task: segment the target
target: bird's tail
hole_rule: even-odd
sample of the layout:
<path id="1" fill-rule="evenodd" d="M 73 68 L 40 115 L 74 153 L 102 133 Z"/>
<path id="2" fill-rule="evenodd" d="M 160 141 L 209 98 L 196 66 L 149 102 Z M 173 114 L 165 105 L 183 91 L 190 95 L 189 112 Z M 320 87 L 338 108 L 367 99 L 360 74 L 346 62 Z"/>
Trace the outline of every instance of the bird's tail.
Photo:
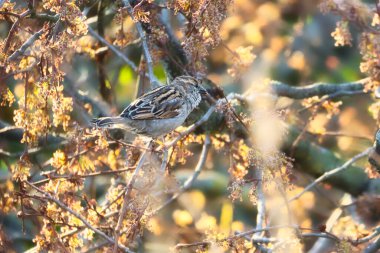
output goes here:
<path id="1" fill-rule="evenodd" d="M 115 125 L 123 123 L 123 118 L 121 117 L 102 117 L 100 118 L 92 119 L 91 122 L 95 127 L 100 128 L 111 128 Z"/>

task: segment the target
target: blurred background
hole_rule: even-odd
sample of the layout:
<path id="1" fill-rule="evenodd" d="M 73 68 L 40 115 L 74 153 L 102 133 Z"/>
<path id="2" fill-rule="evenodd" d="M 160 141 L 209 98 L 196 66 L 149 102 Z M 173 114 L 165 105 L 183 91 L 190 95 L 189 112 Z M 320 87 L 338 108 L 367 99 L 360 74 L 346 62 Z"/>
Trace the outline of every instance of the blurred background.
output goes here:
<path id="1" fill-rule="evenodd" d="M 209 48 L 199 72 L 221 87 L 225 93 L 243 93 L 249 90 L 268 90 L 268 80 L 276 80 L 294 86 L 302 86 L 318 82 L 341 83 L 359 80 L 366 77 L 360 70 L 361 56 L 359 48 L 361 29 L 354 25 L 347 26 L 352 36 L 351 45 L 337 46 L 332 35 L 341 16 L 329 13 L 321 13 L 319 5 L 321 1 L 283 0 L 273 1 L 235 0 L 228 7 L 227 15 L 221 24 L 219 32 L 220 42 Z M 216 148 L 218 135 L 213 138 L 213 146 L 208 155 L 205 167 L 192 188 L 154 217 L 147 218 L 143 235 L 133 242 L 139 252 L 166 252 L 179 243 L 191 243 L 208 239 L 213 240 L 254 228 L 256 224 L 257 202 L 252 184 L 243 184 L 237 198 L 233 195 L 235 190 L 230 171 L 229 147 Z M 318 99 L 293 100 L 288 98 L 278 98 L 269 111 L 276 112 L 275 119 L 271 120 L 260 135 L 269 138 L 281 131 L 281 139 L 277 149 L 286 141 L 289 131 L 270 126 L 284 123 L 306 133 L 304 138 L 338 156 L 343 162 L 372 145 L 377 125 L 378 102 L 371 95 L 363 94 L 336 100 L 316 110 L 307 107 Z M 64 95 L 70 97 L 76 92 L 97 101 L 112 115 L 118 115 L 137 95 L 138 74 L 89 33 L 77 37 L 75 45 L 65 51 L 60 69 L 63 73 Z M 12 179 L 12 167 L 16 166 L 26 145 L 15 140 L 21 138 L 17 129 L 6 131 L 0 131 L 0 195 L 2 195 L 0 207 L 0 252 L 23 252 L 35 246 L 34 238 L 41 231 L 41 223 L 33 219 L 20 219 L 17 215 L 21 207 L 16 192 L 22 190 L 17 182 Z M 269 178 L 264 188 L 266 197 L 267 223 L 273 225 L 286 223 L 290 215 L 292 224 L 320 231 L 336 208 L 340 207 L 345 192 L 331 184 L 321 184 L 288 205 L 284 203 L 283 194 L 276 183 L 277 177 Z M 97 13 L 97 4 L 92 1 L 79 1 L 80 10 L 95 5 L 88 12 L 86 23 L 114 45 L 138 66 L 142 52 L 133 20 L 125 13 L 118 11 L 120 3 L 105 1 L 101 32 L 94 18 Z M 365 222 L 345 209 L 331 232 L 341 238 L 358 238 L 367 235 L 377 223 L 379 209 L 376 205 L 371 211 L 370 223 Z M 188 153 L 184 164 L 173 162 L 169 169 L 171 173 L 165 190 L 170 193 L 192 174 L 202 147 L 202 140 L 186 145 Z M 291 176 L 285 183 L 287 199 L 293 197 L 315 178 L 303 165 L 302 159 L 309 160 L 309 155 L 292 160 L 292 151 L 289 147 L 286 152 L 292 165 Z M 20 108 L 19 100 L 24 96 L 24 77 L 10 78 L 0 80 L 14 94 L 15 102 L 8 106 L 2 105 L 0 112 L 2 128 L 14 125 L 15 110 Z M 86 178 L 78 194 L 85 193 L 89 198 L 101 203 L 119 176 L 115 175 Z M 39 166 L 50 159 L 56 150 L 65 148 L 53 147 L 33 155 L 30 175 L 34 182 L 41 179 Z M 183 29 L 186 21 L 180 13 L 164 12 L 179 40 L 183 42 L 186 36 Z M 307 252 L 319 238 L 308 238 L 289 245 L 281 252 Z M 71 131 L 88 126 L 88 121 L 79 110 L 73 110 L 68 126 Z M 152 51 L 154 62 L 154 73 L 163 84 L 168 80 L 164 65 L 159 61 L 161 52 Z M 239 252 L 245 250 L 255 252 L 252 245 L 244 245 L 234 249 L 220 243 L 209 248 L 209 252 Z M 0 13 L 0 40 L 3 46 L 13 23 Z M 26 19 L 17 36 L 21 42 L 29 37 L 28 30 L 35 31 L 36 21 Z M 361 252 L 363 248 L 342 244 L 327 252 Z M 116 168 L 121 168 L 125 158 L 122 147 L 113 149 L 116 160 Z M 101 112 L 84 102 L 83 107 L 90 117 L 103 116 Z M 10 1 L 16 4 L 14 11 L 21 11 L 28 3 L 24 1 Z M 92 248 L 86 241 L 83 245 L 78 245 L 74 251 L 83 252 Z M 60 126 L 50 131 L 56 136 L 69 133 Z M 183 252 L 203 251 L 202 247 L 182 248 Z M 273 235 L 280 237 L 290 231 L 276 231 Z M 370 165 L 364 160 L 357 164 L 364 168 Z M 322 170 L 334 168 L 342 164 L 331 164 Z M 126 134 L 125 140 L 132 142 L 134 137 Z M 241 156 L 248 156 L 249 152 L 239 151 Z M 370 198 L 368 202 L 377 203 L 377 198 Z M 164 6 L 166 1 L 153 1 Z M 374 1 L 362 1 L 370 6 Z M 107 91 L 102 94 L 101 87 L 106 87 Z M 42 146 L 49 145 L 48 137 Z M 103 151 L 109 160 L 110 152 Z M 358 203 L 351 199 L 346 203 Z M 18 40 L 13 46 L 21 45 Z M 89 155 L 90 160 L 98 157 Z"/>

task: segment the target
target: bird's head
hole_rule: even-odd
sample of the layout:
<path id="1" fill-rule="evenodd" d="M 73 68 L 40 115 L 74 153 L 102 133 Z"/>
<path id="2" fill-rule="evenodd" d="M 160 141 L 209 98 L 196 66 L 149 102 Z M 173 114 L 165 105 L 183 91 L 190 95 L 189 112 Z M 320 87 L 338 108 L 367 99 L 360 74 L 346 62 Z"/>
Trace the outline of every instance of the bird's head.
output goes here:
<path id="1" fill-rule="evenodd" d="M 195 92 L 197 91 L 202 95 L 208 94 L 206 89 L 202 86 L 200 81 L 195 78 L 191 76 L 178 76 L 173 80 L 173 84 L 180 85 L 184 88 L 186 92 Z"/>

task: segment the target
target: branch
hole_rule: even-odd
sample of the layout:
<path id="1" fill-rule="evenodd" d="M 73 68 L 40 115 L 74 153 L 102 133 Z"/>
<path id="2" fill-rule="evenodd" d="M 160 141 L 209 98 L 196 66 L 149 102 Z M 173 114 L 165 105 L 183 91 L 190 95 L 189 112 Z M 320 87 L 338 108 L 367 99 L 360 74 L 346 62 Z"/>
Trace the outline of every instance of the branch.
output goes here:
<path id="1" fill-rule="evenodd" d="M 97 97 L 91 96 L 87 93 L 89 92 L 84 92 L 78 89 L 79 84 L 78 81 L 73 81 L 70 76 L 69 78 L 66 74 L 65 79 L 67 81 L 68 89 L 63 90 L 65 92 L 72 97 L 77 101 L 82 103 L 83 104 L 89 103 L 92 107 L 94 110 L 94 114 L 96 113 L 101 115 L 104 116 L 110 116 L 110 113 L 112 110 L 109 105 Z"/>
<path id="2" fill-rule="evenodd" d="M 326 227 L 324 231 L 329 232 L 331 232 L 333 228 L 336 224 L 338 220 L 342 215 L 344 211 L 342 207 L 347 205 L 351 203 L 351 195 L 347 193 L 345 193 L 339 202 L 339 207 L 332 211 L 331 216 L 330 214 L 329 218 L 325 221 Z M 332 248 L 335 245 L 330 241 L 332 240 L 328 240 L 325 238 L 320 238 L 314 243 L 313 247 L 307 252 L 310 253 L 329 252 Z"/>
<path id="3" fill-rule="evenodd" d="M 165 144 L 165 148 L 169 148 L 173 146 L 180 140 L 192 132 L 198 127 L 207 121 L 215 110 L 216 110 L 216 105 L 212 105 L 204 115 L 196 122 L 190 126 L 185 130 L 182 132 L 168 144 Z M 218 102 L 221 102 L 221 100 L 218 100 Z"/>
<path id="4" fill-rule="evenodd" d="M 320 96 L 328 95 L 340 92 L 344 94 L 346 92 L 362 91 L 364 93 L 363 89 L 364 89 L 365 84 L 369 83 L 372 80 L 369 78 L 365 78 L 360 80 L 352 82 L 338 84 L 328 83 L 316 83 L 308 86 L 296 87 L 285 84 L 278 81 L 271 81 L 270 84 L 272 93 L 278 96 L 287 97 L 295 99 L 302 99 L 309 98 L 315 96 Z"/>
<path id="5" fill-rule="evenodd" d="M 60 14 L 51 15 L 46 13 L 31 13 L 31 18 L 35 18 L 46 21 L 52 22 L 56 22 L 60 20 Z"/>
<path id="6" fill-rule="evenodd" d="M 374 147 L 372 151 L 369 155 L 369 156 L 368 160 L 371 165 L 375 167 L 377 171 L 380 171 L 380 129 L 378 129 L 376 134 L 375 136 L 375 140 Z"/>
<path id="7" fill-rule="evenodd" d="M 63 179 L 72 180 L 80 178 L 87 178 L 100 176 L 109 175 L 111 174 L 112 175 L 128 171 L 130 171 L 135 168 L 131 167 L 127 167 L 127 168 L 116 170 L 100 171 L 87 174 L 79 175 L 49 175 L 47 179 L 43 179 L 39 181 L 33 182 L 34 185 L 38 185 L 46 183 L 53 179 Z M 1 153 L 1 148 L 0 151 Z"/>
<path id="8" fill-rule="evenodd" d="M 265 198 L 263 190 L 263 169 L 261 168 L 257 168 L 256 170 L 257 184 L 257 199 L 258 197 L 257 206 L 256 226 L 256 230 L 258 230 L 262 229 L 264 225 L 265 213 Z M 260 237 L 260 232 L 253 234 L 251 238 L 251 243 L 255 239 L 259 237 Z"/>
<path id="9" fill-rule="evenodd" d="M 88 253 L 99 250 L 109 244 L 110 243 L 106 241 L 101 243 L 100 243 L 90 248 L 83 252 L 84 253 Z"/>
<path id="10" fill-rule="evenodd" d="M 153 71 L 153 62 L 149 49 L 147 41 L 146 34 L 142 27 L 141 23 L 135 19 L 133 12 L 133 9 L 129 1 L 130 0 L 124 0 L 122 1 L 133 21 L 134 19 L 136 27 L 142 42 L 142 45 L 144 54 L 147 64 L 148 70 L 148 74 L 152 87 L 155 88 L 159 87 L 160 85 Z"/>
<path id="11" fill-rule="evenodd" d="M 206 161 L 210 146 L 210 139 L 209 135 L 206 135 L 206 138 L 203 145 L 200 157 L 199 158 L 198 162 L 191 177 L 190 177 L 184 182 L 179 191 L 179 192 L 176 193 L 162 205 L 147 215 L 148 216 L 152 216 L 156 214 L 165 207 L 171 203 L 176 199 L 183 193 L 189 189 L 193 184 L 193 183 L 198 177 L 204 167 Z"/>
<path id="12" fill-rule="evenodd" d="M 301 171 L 317 177 L 331 170 L 331 164 L 343 164 L 345 161 L 332 151 L 317 144 L 312 142 L 309 138 L 303 138 L 294 149 L 294 157 L 299 166 L 295 166 Z M 347 173 L 332 176 L 328 178 L 328 182 L 337 187 L 355 196 L 369 190 L 377 188 L 380 183 L 375 180 L 370 180 L 361 167 L 350 165 L 347 169 Z M 212 132 L 217 131 L 220 133 L 226 129 L 223 123 L 225 119 L 223 119 L 224 115 L 219 114 L 213 118 L 211 116 L 217 107 L 213 104 L 207 111 L 198 121 L 189 127 L 170 142 L 165 144 L 165 147 L 168 148 L 174 145 L 183 137 L 196 130 L 197 127 L 207 122 L 207 131 Z M 264 94 L 228 94 L 228 100 L 236 99 L 242 103 L 231 103 L 234 107 L 235 111 L 244 111 L 248 104 L 264 95 Z M 288 132 L 281 149 L 288 153 L 291 151 L 292 144 L 299 134 L 299 130 L 294 126 L 288 126 Z M 237 129 L 235 129 L 243 138 L 247 138 L 246 133 Z M 219 106 L 225 101 L 222 99 L 214 103 Z"/>
<path id="13" fill-rule="evenodd" d="M 59 200 L 55 198 L 48 193 L 35 186 L 31 183 L 27 181 L 25 181 L 25 183 L 38 192 L 42 194 L 44 198 L 57 204 L 59 207 L 68 212 L 83 222 L 84 225 L 109 242 L 113 244 L 115 241 L 110 237 L 100 230 L 91 225 L 86 219 L 76 212 L 67 206 Z M 120 244 L 117 246 L 125 252 L 130 253 L 134 253 L 125 246 Z"/>
<path id="14" fill-rule="evenodd" d="M 33 45 L 36 40 L 38 40 L 43 33 L 44 32 L 44 28 L 41 29 L 30 37 L 27 41 L 25 41 L 23 45 L 18 49 L 10 56 L 7 59 L 8 62 L 15 60 L 20 56 L 23 55 L 28 48 Z"/>
<path id="15" fill-rule="evenodd" d="M 180 243 L 175 246 L 175 250 L 179 250 L 183 248 L 188 248 L 193 247 L 200 246 L 204 247 L 209 245 L 212 243 L 210 242 L 207 241 L 203 242 L 199 242 L 184 244 L 186 243 Z"/>
<path id="16" fill-rule="evenodd" d="M 105 61 L 106 51 L 102 51 L 102 52 L 97 53 L 95 59 L 99 82 L 100 93 L 104 101 L 113 106 L 115 102 L 114 97 L 115 96 L 114 92 L 114 88 L 112 84 L 107 85 L 107 81 L 109 81 L 106 71 L 105 66 Z M 97 23 L 97 31 L 99 36 L 103 38 L 104 38 L 105 31 L 104 24 L 104 16 L 106 5 L 106 1 L 104 0 L 100 0 L 98 3 L 97 13 L 98 19 L 96 25 Z"/>
<path id="17" fill-rule="evenodd" d="M 325 132 L 315 132 L 307 131 L 307 133 L 311 135 L 324 137 L 325 136 L 343 137 L 350 138 L 366 140 L 372 142 L 372 137 L 370 137 L 366 135 L 358 134 L 354 134 L 342 132 L 327 131 Z"/>
<path id="18" fill-rule="evenodd" d="M 118 238 L 119 238 L 123 220 L 126 214 L 129 202 L 129 199 L 131 191 L 133 187 L 133 185 L 136 180 L 138 174 L 144 162 L 146 155 L 148 151 L 146 150 L 141 154 L 141 155 L 136 167 L 136 168 L 129 182 L 126 187 L 126 189 L 124 195 L 122 207 L 120 211 L 118 221 L 114 231 L 115 235 L 114 234 L 115 239 L 114 248 L 113 252 L 117 252 Z M 147 146 L 148 150 L 150 148 L 152 144 L 152 140 L 150 140 Z"/>
<path id="19" fill-rule="evenodd" d="M 5 41 L 3 52 L 5 54 L 6 54 L 10 45 L 11 40 L 14 33 L 15 33 L 16 29 L 22 18 L 23 18 L 31 13 L 31 10 L 27 9 L 29 10 L 24 11 L 23 13 L 19 14 L 18 18 L 13 24 L 11 28 Z"/>
<path id="20" fill-rule="evenodd" d="M 358 244 L 366 243 L 380 235 L 380 226 L 377 226 L 377 227 L 373 229 L 373 232 L 365 237 L 355 240 L 357 241 L 349 240 L 349 242 L 355 246 L 360 245 Z M 374 242 L 368 245 L 364 251 L 364 253 L 373 253 L 378 252 L 378 251 L 380 248 L 380 238 L 376 238 L 378 239 Z"/>
<path id="21" fill-rule="evenodd" d="M 364 251 L 364 253 L 374 253 L 379 252 L 380 246 L 380 238 L 379 238 L 373 243 L 372 243 L 369 245 L 367 247 Z"/>
<path id="22" fill-rule="evenodd" d="M 325 173 L 310 184 L 304 188 L 304 190 L 295 196 L 290 199 L 289 202 L 296 200 L 301 197 L 304 193 L 308 191 L 319 183 L 332 176 L 340 172 L 349 168 L 349 166 L 361 158 L 368 155 L 372 149 L 373 148 L 369 148 L 364 151 L 363 152 L 358 154 L 346 162 L 342 165 L 336 168 Z"/>
<path id="23" fill-rule="evenodd" d="M 20 14 L 15 13 L 6 11 L 0 11 L 0 15 L 4 15 L 5 17 L 5 15 L 12 16 L 18 18 L 20 18 Z"/>
<path id="24" fill-rule="evenodd" d="M 19 143 L 23 136 L 24 129 L 14 126 L 12 126 L 7 123 L 0 120 L 0 138 L 3 142 L 6 140 L 14 141 Z M 28 150 L 28 154 L 34 153 L 39 151 L 43 148 L 45 148 L 51 145 L 46 145 L 46 142 L 51 143 L 53 147 L 55 145 L 60 145 L 64 143 L 66 139 L 62 137 L 49 134 L 49 135 L 39 138 L 39 142 L 37 147 Z M 21 155 L 24 151 L 19 152 L 9 153 L 11 157 L 16 157 Z"/>
<path id="25" fill-rule="evenodd" d="M 169 148 L 173 146 L 180 140 L 192 132 L 196 130 L 196 128 L 208 121 L 211 116 L 216 109 L 221 105 L 224 103 L 228 102 L 233 99 L 237 97 L 240 97 L 240 95 L 233 93 L 231 93 L 225 98 L 220 99 L 213 102 L 213 105 L 211 105 L 205 114 L 197 121 L 193 124 L 188 127 L 187 129 L 182 132 L 168 144 L 165 144 L 164 148 L 168 149 Z M 215 126 L 215 128 L 219 127 L 220 126 Z"/>
<path id="26" fill-rule="evenodd" d="M 356 245 L 368 242 L 373 239 L 379 235 L 380 235 L 380 226 L 376 227 L 373 231 L 374 232 L 370 234 L 365 237 L 364 237 L 352 242 L 355 246 Z"/>
<path id="27" fill-rule="evenodd" d="M 240 233 L 238 233 L 233 236 L 217 240 L 216 242 L 206 241 L 197 242 L 185 244 L 186 243 L 181 243 L 176 245 L 175 249 L 178 250 L 183 248 L 187 248 L 192 247 L 201 246 L 205 247 L 210 245 L 213 243 L 224 242 L 228 242 L 240 238 L 244 238 L 251 241 L 251 238 L 247 238 L 248 235 L 254 234 L 267 231 L 283 228 L 293 228 L 299 230 L 313 230 L 311 229 L 300 228 L 297 226 L 290 226 L 286 225 L 284 226 L 277 226 L 269 227 L 262 229 L 256 229 Z M 340 239 L 334 235 L 330 233 L 319 232 L 303 233 L 299 232 L 297 236 L 302 239 L 304 238 L 311 237 L 327 238 L 336 241 L 340 242 Z M 256 244 L 263 243 L 267 244 L 275 242 L 286 242 L 286 239 L 282 239 L 271 237 L 259 237 L 252 240 L 252 242 Z"/>
<path id="28" fill-rule="evenodd" d="M 23 69 L 16 70 L 13 72 L 11 72 L 0 77 L 0 85 L 1 83 L 1 82 L 13 76 L 21 73 L 25 73 L 30 71 L 36 66 L 38 62 L 36 61 L 29 66 Z"/>
<path id="29" fill-rule="evenodd" d="M 110 50 L 114 52 L 116 56 L 117 56 L 121 59 L 136 72 L 138 71 L 138 69 L 134 62 L 132 61 L 123 54 L 120 50 L 110 43 L 104 38 L 97 33 L 89 26 L 88 25 L 88 30 L 90 34 L 102 43 L 107 46 Z"/>
<path id="30" fill-rule="evenodd" d="M 14 126 L 6 126 L 1 128 L 0 129 L 0 134 L 4 133 L 8 131 L 17 130 L 23 130 L 23 128 Z M 0 123 L 1 124 L 2 124 L 4 123 Z"/>
<path id="31" fill-rule="evenodd" d="M 69 236 L 76 234 L 83 231 L 84 230 L 84 226 L 83 228 L 76 228 L 72 230 L 70 230 L 64 233 L 59 235 L 60 237 L 60 239 L 62 239 Z M 23 252 L 26 253 L 34 253 L 38 252 L 37 250 L 37 246 L 35 246 Z"/>
<path id="32" fill-rule="evenodd" d="M 163 9 L 160 17 L 157 23 L 161 26 L 166 33 L 168 41 L 163 42 L 159 40 L 155 40 L 155 43 L 164 53 L 161 59 L 165 68 L 166 76 L 173 80 L 176 76 L 185 75 L 183 74 L 189 75 L 188 71 L 186 68 L 189 64 L 189 60 L 187 55 L 181 44 L 175 35 L 175 34 L 170 23 L 168 10 Z"/>

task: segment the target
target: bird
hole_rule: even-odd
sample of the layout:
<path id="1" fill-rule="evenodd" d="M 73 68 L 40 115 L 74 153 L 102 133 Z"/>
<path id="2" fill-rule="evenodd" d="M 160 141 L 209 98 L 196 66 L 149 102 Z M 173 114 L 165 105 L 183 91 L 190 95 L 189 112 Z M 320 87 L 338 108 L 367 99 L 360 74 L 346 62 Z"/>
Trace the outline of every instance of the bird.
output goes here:
<path id="1" fill-rule="evenodd" d="M 203 95 L 208 94 L 205 88 L 203 88 L 198 80 L 191 76 L 177 76 L 170 84 L 158 87 L 150 91 L 139 97 L 123 110 L 118 117 L 103 117 L 94 119 L 90 122 L 97 128 L 119 128 L 127 130 L 137 134 L 153 138 L 162 137 L 182 125 L 191 112 L 200 104 Z"/>

